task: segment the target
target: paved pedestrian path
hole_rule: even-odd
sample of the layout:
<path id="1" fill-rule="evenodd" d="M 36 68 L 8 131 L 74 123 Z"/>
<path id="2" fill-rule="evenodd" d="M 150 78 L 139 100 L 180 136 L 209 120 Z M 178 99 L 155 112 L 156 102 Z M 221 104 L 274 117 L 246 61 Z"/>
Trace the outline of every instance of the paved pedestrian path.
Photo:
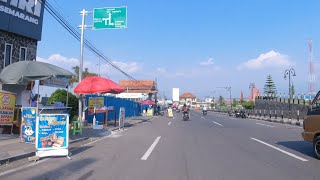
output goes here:
<path id="1" fill-rule="evenodd" d="M 8 162 L 8 161 L 12 161 L 23 158 L 35 155 L 35 150 L 36 152 L 35 146 L 34 144 L 21 142 L 20 138 L 16 135 L 10 135 L 2 134 L 3 138 L 0 138 L 0 164 L 4 164 Z M 83 134 L 77 134 L 74 136 L 72 135 L 72 131 L 70 131 L 69 136 L 70 141 L 69 142 L 71 143 L 91 138 L 93 139 L 101 137 L 110 135 L 112 130 L 118 129 L 117 123 L 115 126 L 113 121 L 109 123 L 108 122 L 108 127 L 104 129 L 93 129 L 92 126 L 87 126 L 83 128 Z M 152 119 L 152 117 L 142 116 L 137 116 L 139 117 L 135 117 L 127 118 L 125 121 L 125 126 L 128 127 L 134 126 L 140 123 L 145 122 L 146 122 Z"/>

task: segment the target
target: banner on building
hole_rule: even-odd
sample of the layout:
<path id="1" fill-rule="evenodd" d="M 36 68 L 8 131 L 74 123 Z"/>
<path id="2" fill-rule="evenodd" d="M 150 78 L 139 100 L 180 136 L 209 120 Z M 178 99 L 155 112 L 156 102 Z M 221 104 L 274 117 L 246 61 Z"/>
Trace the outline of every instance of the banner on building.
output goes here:
<path id="1" fill-rule="evenodd" d="M 37 156 L 41 157 L 54 156 L 68 156 L 69 131 L 69 115 L 67 114 L 41 114 L 41 115 L 37 117 L 36 136 L 36 142 Z"/>
<path id="2" fill-rule="evenodd" d="M 10 93 L 6 92 L 0 91 L 0 124 L 13 124 L 14 117 L 14 113 L 16 101 L 16 97 L 15 94 Z"/>
<path id="3" fill-rule="evenodd" d="M 21 140 L 24 142 L 30 143 L 34 143 L 35 141 L 36 120 L 36 108 L 32 107 L 23 107 L 21 111 L 22 115 L 21 130 Z"/>

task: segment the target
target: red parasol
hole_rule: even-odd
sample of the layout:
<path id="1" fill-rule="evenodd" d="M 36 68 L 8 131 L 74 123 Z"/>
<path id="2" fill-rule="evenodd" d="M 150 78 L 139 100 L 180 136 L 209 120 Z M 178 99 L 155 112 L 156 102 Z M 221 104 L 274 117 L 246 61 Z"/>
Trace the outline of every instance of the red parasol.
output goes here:
<path id="1" fill-rule="evenodd" d="M 122 87 L 111 80 L 109 79 L 97 76 L 91 76 L 82 80 L 73 91 L 77 94 L 87 94 L 106 93 L 110 93 L 117 94 L 125 91 Z"/>
<path id="2" fill-rule="evenodd" d="M 150 100 L 147 100 L 139 102 L 140 104 L 145 105 L 154 105 L 156 104 L 152 101 Z"/>

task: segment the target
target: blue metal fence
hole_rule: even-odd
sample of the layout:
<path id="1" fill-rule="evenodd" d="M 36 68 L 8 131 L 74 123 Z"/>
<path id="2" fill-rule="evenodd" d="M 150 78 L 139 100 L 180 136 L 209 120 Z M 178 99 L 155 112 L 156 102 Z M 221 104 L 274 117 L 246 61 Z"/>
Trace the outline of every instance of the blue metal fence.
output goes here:
<path id="1" fill-rule="evenodd" d="M 115 114 L 118 119 L 120 107 L 125 107 L 125 117 L 132 117 L 141 115 L 142 109 L 140 104 L 136 102 L 129 100 L 118 98 L 110 96 L 104 96 L 90 95 L 86 95 L 85 97 L 86 101 L 86 105 L 88 108 L 89 97 L 103 97 L 104 99 L 104 106 L 109 107 L 109 106 L 113 106 L 116 113 L 109 112 L 108 115 L 108 121 L 116 119 L 115 118 Z M 93 115 L 89 115 L 88 112 L 88 110 L 86 110 L 85 115 L 85 117 L 88 123 L 92 123 L 93 121 Z M 96 118 L 99 122 L 103 122 L 105 117 L 105 115 L 104 113 L 100 113 L 96 115 Z"/>

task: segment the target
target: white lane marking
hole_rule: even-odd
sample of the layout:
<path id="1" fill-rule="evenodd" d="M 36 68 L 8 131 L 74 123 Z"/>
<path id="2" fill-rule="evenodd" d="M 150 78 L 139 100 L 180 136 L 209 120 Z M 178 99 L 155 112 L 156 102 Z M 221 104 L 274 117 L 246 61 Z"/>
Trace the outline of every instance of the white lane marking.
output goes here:
<path id="1" fill-rule="evenodd" d="M 206 118 L 202 117 L 200 118 L 204 119 Z"/>
<path id="2" fill-rule="evenodd" d="M 260 123 L 255 123 L 258 125 L 270 127 L 276 127 L 274 126 L 268 125 Z"/>
<path id="3" fill-rule="evenodd" d="M 214 121 L 211 121 L 214 123 L 222 127 L 224 126 L 222 125 L 221 124 Z"/>
<path id="4" fill-rule="evenodd" d="M 172 123 L 170 122 L 167 124 L 170 125 Z"/>
<path id="5" fill-rule="evenodd" d="M 147 160 L 147 159 L 152 152 L 155 147 L 159 141 L 161 137 L 162 136 L 158 136 L 153 143 L 146 152 L 141 159 L 142 160 Z"/>
<path id="6" fill-rule="evenodd" d="M 304 162 L 308 161 L 308 160 L 303 158 L 291 153 L 286 151 L 274 146 L 262 141 L 255 138 L 251 138 L 253 137 L 249 138 L 251 139 L 265 145 L 270 147 L 283 153 L 295 158 Z"/>

